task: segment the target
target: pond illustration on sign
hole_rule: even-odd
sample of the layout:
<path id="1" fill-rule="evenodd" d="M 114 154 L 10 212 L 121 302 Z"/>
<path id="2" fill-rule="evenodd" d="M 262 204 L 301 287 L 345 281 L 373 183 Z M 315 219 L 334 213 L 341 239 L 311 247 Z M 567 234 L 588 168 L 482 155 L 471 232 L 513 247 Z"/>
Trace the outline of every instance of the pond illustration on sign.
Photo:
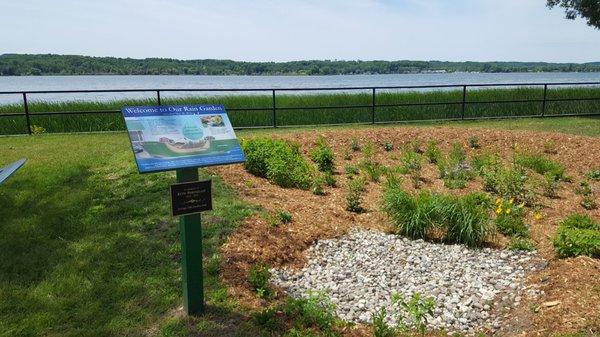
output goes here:
<path id="1" fill-rule="evenodd" d="M 244 162 L 243 153 L 225 111 L 216 111 L 212 110 L 206 113 L 200 110 L 186 109 L 189 111 L 163 111 L 166 107 L 161 107 L 155 111 L 147 107 L 141 109 L 124 111 L 125 120 L 140 172 L 158 171 L 183 167 L 206 166 L 238 162 Z M 145 113 L 132 113 L 140 110 Z M 187 106 L 191 107 L 203 107 L 201 106 Z"/>

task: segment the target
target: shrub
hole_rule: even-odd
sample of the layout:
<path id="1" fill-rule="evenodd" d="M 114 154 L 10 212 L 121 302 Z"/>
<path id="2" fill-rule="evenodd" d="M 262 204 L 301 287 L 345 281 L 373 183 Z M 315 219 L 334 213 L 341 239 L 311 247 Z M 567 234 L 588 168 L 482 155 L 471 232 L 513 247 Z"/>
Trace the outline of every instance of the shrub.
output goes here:
<path id="1" fill-rule="evenodd" d="M 384 203 L 383 208 L 390 216 L 399 233 L 415 239 L 430 238 L 435 229 L 445 231 L 444 237 L 445 241 L 453 243 L 461 243 L 471 246 L 476 246 L 481 244 L 490 231 L 488 211 L 489 200 L 483 193 L 475 193 L 464 196 L 458 196 L 435 194 L 427 191 L 423 191 L 414 196 L 403 190 L 399 183 L 387 183 L 384 190 Z"/>
<path id="2" fill-rule="evenodd" d="M 581 255 L 585 255 L 596 258 L 600 258 L 600 223 L 596 222 L 588 215 L 572 214 L 560 223 L 558 230 L 553 240 L 554 247 L 560 257 L 572 257 Z"/>
<path id="3" fill-rule="evenodd" d="M 442 157 L 441 151 L 439 149 L 436 142 L 435 141 L 432 141 L 428 142 L 427 147 L 425 152 L 425 156 L 428 158 L 429 162 L 433 164 L 437 164 L 438 162 Z"/>
<path id="4" fill-rule="evenodd" d="M 515 164 L 528 168 L 538 173 L 543 175 L 548 174 L 554 177 L 555 180 L 566 180 L 565 173 L 565 169 L 563 165 L 545 157 L 542 155 L 538 155 L 517 153 L 514 157 Z"/>
<path id="5" fill-rule="evenodd" d="M 480 148 L 479 139 L 479 138 L 475 136 L 470 136 L 468 140 L 469 145 L 472 149 L 476 149 Z"/>
<path id="6" fill-rule="evenodd" d="M 348 190 L 346 198 L 346 209 L 351 212 L 360 213 L 364 211 L 364 209 L 361 204 L 362 204 L 362 196 L 365 190 L 365 180 L 361 177 L 356 179 L 350 180 L 348 183 Z"/>
<path id="7" fill-rule="evenodd" d="M 496 209 L 495 211 L 496 215 L 495 223 L 498 231 L 505 235 L 514 236 L 527 237 L 529 234 L 529 230 L 524 221 L 524 212 L 523 210 L 524 204 L 515 205 L 514 199 L 496 199 Z"/>
<path id="8" fill-rule="evenodd" d="M 334 155 L 333 151 L 326 141 L 324 137 L 320 136 L 317 141 L 317 146 L 311 150 L 310 154 L 312 159 L 317 165 L 319 170 L 323 172 L 333 172 L 334 168 Z"/>
<path id="9" fill-rule="evenodd" d="M 296 325 L 300 328 L 310 328 L 312 327 L 321 329 L 329 332 L 336 322 L 335 310 L 335 306 L 330 300 L 326 293 L 322 292 L 310 292 L 307 298 L 301 298 L 295 299 L 291 298 L 287 300 L 284 310 L 287 315 L 295 319 Z"/>
<path id="10" fill-rule="evenodd" d="M 265 138 L 255 138 L 248 140 L 242 140 L 242 146 L 246 156 L 245 168 L 250 173 L 260 177 L 265 177 L 277 185 L 288 188 L 295 187 L 306 189 L 310 186 L 312 171 L 309 165 L 299 151 L 299 144 L 287 141 Z"/>
<path id="11" fill-rule="evenodd" d="M 256 263 L 250 268 L 249 273 L 249 277 L 248 279 L 251 285 L 253 290 L 257 292 L 258 296 L 262 298 L 267 298 L 272 295 L 272 291 L 269 285 L 269 280 L 271 276 L 268 266 L 262 263 Z"/>
<path id="12" fill-rule="evenodd" d="M 533 251 L 537 248 L 535 244 L 532 240 L 528 238 L 518 237 L 513 237 L 509 243 L 508 247 L 510 250 L 523 251 Z"/>

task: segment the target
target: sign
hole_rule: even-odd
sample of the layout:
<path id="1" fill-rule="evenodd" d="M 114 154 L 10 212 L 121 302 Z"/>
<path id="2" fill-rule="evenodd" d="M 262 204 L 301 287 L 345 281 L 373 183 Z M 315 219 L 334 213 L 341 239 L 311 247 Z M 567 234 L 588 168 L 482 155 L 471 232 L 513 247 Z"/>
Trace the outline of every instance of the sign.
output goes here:
<path id="1" fill-rule="evenodd" d="M 12 163 L 5 167 L 1 168 L 0 169 L 0 183 L 2 183 L 6 180 L 15 172 L 22 166 L 26 163 L 26 159 L 21 159 L 17 161 Z"/>
<path id="2" fill-rule="evenodd" d="M 156 172 L 177 169 L 209 166 L 244 162 L 245 157 L 223 105 L 178 105 L 174 106 L 148 106 L 124 107 L 122 110 L 138 169 L 140 173 Z"/>
<path id="3" fill-rule="evenodd" d="M 202 211 L 212 210 L 212 204 L 211 181 L 197 181 L 181 183 L 171 185 L 171 193 L 172 215 L 175 216 L 198 213 Z"/>

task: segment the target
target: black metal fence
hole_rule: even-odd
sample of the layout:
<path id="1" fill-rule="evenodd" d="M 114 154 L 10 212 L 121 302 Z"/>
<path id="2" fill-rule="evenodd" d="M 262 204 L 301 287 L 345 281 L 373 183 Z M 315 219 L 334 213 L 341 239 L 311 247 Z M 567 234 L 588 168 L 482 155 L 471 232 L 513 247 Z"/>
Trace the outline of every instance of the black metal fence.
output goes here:
<path id="1" fill-rule="evenodd" d="M 376 110 L 388 108 L 416 108 L 442 106 L 455 106 L 460 114 L 449 118 L 432 118 L 410 119 L 410 121 L 439 120 L 453 120 L 530 117 L 571 116 L 583 116 L 600 115 L 600 101 L 600 82 L 580 82 L 574 83 L 562 82 L 560 83 L 523 83 L 477 84 L 427 85 L 360 87 L 324 87 L 302 88 L 238 88 L 216 89 L 122 89 L 11 91 L 0 92 L 0 96 L 5 95 L 21 95 L 23 112 L 0 112 L 0 123 L 2 118 L 21 118 L 25 120 L 27 133 L 33 134 L 31 116 L 49 116 L 53 117 L 64 116 L 78 116 L 94 114 L 120 114 L 121 110 L 115 109 L 80 111 L 63 111 L 51 112 L 47 111 L 31 112 L 29 99 L 32 95 L 45 94 L 60 94 L 119 93 L 149 93 L 155 97 L 156 104 L 160 105 L 165 101 L 161 94 L 172 93 L 223 93 L 227 94 L 260 93 L 270 96 L 270 106 L 231 107 L 226 106 L 227 110 L 232 112 L 239 111 L 269 111 L 272 115 L 272 125 L 251 125 L 239 126 L 235 128 L 292 126 L 278 124 L 278 114 L 290 110 L 341 110 L 364 109 L 370 110 L 371 116 L 370 120 L 361 123 L 390 123 L 407 121 L 402 119 L 397 119 L 381 121 L 376 120 Z M 355 92 L 370 93 L 370 100 L 369 104 L 302 106 L 278 106 L 278 97 L 293 92 L 312 93 L 329 92 L 350 93 Z M 405 90 L 421 92 L 434 91 L 454 91 L 461 94 L 461 99 L 449 101 L 407 102 L 378 102 L 378 96 L 384 93 L 399 90 Z M 493 116 L 466 116 L 467 107 L 474 105 L 515 104 L 539 104 L 539 109 L 534 113 L 529 113 L 523 116 L 512 114 Z M 507 99 L 473 100 L 467 99 L 470 93 L 486 88 L 537 88 L 541 93 L 540 97 L 520 99 Z M 592 87 L 599 90 L 594 97 L 549 97 L 548 93 L 551 88 L 565 88 Z M 578 110 L 574 113 L 547 113 L 548 104 L 560 102 L 566 103 L 593 102 L 584 108 L 589 110 Z M 310 123 L 301 125 L 315 125 Z"/>

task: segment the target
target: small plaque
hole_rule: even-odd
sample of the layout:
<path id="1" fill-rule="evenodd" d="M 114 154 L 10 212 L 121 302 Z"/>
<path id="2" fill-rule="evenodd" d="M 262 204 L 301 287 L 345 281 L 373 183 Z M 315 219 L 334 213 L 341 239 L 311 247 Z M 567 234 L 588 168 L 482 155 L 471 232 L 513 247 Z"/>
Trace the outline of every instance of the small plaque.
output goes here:
<path id="1" fill-rule="evenodd" d="M 212 210 L 211 180 L 205 181 L 198 181 L 175 184 L 171 185 L 171 192 L 172 214 L 173 216 L 177 216 L 197 213 L 208 210 Z"/>

